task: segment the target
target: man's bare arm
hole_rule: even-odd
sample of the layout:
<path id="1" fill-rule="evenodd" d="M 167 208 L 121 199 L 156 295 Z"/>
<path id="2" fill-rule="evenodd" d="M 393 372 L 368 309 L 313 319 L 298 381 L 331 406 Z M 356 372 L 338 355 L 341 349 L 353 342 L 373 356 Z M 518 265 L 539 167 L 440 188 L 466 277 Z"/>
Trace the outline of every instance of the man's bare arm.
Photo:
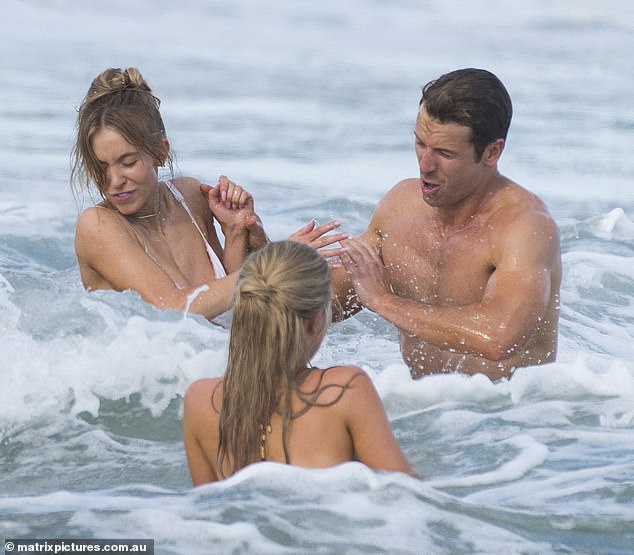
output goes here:
<path id="1" fill-rule="evenodd" d="M 406 332 L 419 336 L 425 341 L 442 349 L 481 355 L 491 360 L 503 360 L 512 356 L 523 348 L 534 334 L 545 314 L 550 300 L 552 273 L 559 268 L 559 240 L 556 226 L 547 215 L 534 214 L 516 221 L 500 237 L 500 256 L 479 303 L 460 306 L 447 306 L 431 305 L 395 295 L 391 290 L 386 271 L 376 250 L 361 241 L 352 239 L 344 243 L 347 251 L 342 257 L 342 261 L 362 304 Z"/>

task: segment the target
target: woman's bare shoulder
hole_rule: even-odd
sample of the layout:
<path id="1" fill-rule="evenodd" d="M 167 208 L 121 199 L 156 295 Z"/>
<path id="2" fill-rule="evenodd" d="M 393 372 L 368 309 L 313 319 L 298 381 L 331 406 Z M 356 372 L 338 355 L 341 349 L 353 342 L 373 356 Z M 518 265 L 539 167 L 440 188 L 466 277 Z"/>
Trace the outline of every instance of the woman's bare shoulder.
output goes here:
<path id="1" fill-rule="evenodd" d="M 333 381 L 348 380 L 357 376 L 358 375 L 367 377 L 367 373 L 361 368 L 355 365 L 336 365 L 321 370 L 324 374 L 326 380 Z"/>
<path id="2" fill-rule="evenodd" d="M 171 181 L 183 194 L 188 193 L 195 190 L 199 190 L 201 183 L 199 180 L 193 177 L 183 176 L 176 178 L 172 179 Z"/>
<path id="3" fill-rule="evenodd" d="M 181 177 L 173 180 L 172 182 L 182 194 L 187 204 L 194 213 L 206 217 L 210 215 L 208 213 L 209 209 L 207 201 L 200 188 L 202 184 L 200 181 L 192 177 Z"/>
<path id="4" fill-rule="evenodd" d="M 203 196 L 200 192 L 200 185 L 202 184 L 198 179 L 191 177 L 180 177 L 172 180 L 172 184 L 182 193 L 185 198 L 189 200 L 190 198 L 194 197 Z"/>
<path id="5" fill-rule="evenodd" d="M 187 428 L 194 431 L 198 435 L 207 435 L 216 428 L 209 425 L 217 421 L 222 400 L 222 378 L 206 378 L 197 380 L 191 384 L 187 389 L 184 398 L 184 422 Z"/>
<path id="6" fill-rule="evenodd" d="M 83 228 L 112 223 L 118 221 L 119 215 L 113 210 L 106 207 L 102 204 L 96 204 L 98 205 L 91 206 L 84 209 L 79 216 L 77 222 L 77 226 Z"/>
<path id="7" fill-rule="evenodd" d="M 337 365 L 322 369 L 317 369 L 313 377 L 314 383 L 319 382 L 321 386 L 338 386 L 347 389 L 356 387 L 360 384 L 367 384 L 372 382 L 366 372 L 360 367 L 353 365 Z"/>
<path id="8" fill-rule="evenodd" d="M 222 378 L 218 377 L 219 378 L 205 378 L 199 379 L 190 384 L 187 389 L 185 395 L 185 403 L 192 403 L 197 404 L 203 402 L 210 403 L 211 396 L 216 389 L 222 390 L 220 386 L 222 382 Z"/>
<path id="9" fill-rule="evenodd" d="M 122 217 L 115 211 L 102 205 L 96 205 L 85 209 L 79 216 L 75 228 L 76 247 L 82 247 L 89 250 L 99 248 L 106 237 L 110 240 L 121 240 L 125 237 L 130 237 L 130 233 L 129 229 L 125 224 Z"/>

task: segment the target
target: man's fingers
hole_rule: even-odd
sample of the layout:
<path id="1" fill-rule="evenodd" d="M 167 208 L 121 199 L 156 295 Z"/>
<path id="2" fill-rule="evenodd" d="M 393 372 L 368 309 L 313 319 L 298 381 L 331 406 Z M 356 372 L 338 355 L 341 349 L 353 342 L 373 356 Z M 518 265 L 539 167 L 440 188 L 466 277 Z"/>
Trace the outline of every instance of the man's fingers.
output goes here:
<path id="1" fill-rule="evenodd" d="M 355 265 L 355 261 L 348 247 L 344 247 L 340 253 L 339 257 L 346 270 L 352 270 Z"/>
<path id="2" fill-rule="evenodd" d="M 321 256 L 328 259 L 333 258 L 340 258 L 340 257 L 343 253 L 343 249 L 341 248 L 332 248 L 330 249 L 323 249 L 318 251 Z"/>

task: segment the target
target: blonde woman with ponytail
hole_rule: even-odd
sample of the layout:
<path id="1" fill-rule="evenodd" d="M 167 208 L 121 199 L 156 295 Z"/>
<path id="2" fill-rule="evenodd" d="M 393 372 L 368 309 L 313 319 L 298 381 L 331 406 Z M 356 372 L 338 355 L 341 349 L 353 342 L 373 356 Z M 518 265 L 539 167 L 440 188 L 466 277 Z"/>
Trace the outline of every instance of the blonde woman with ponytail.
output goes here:
<path id="1" fill-rule="evenodd" d="M 360 461 L 373 469 L 413 473 L 394 437 L 380 399 L 370 379 L 363 370 L 355 366 L 335 366 L 325 369 L 311 367 L 310 360 L 322 342 L 331 318 L 331 282 L 329 265 L 314 249 L 296 242 L 284 241 L 269 244 L 248 257 L 239 273 L 234 294 L 234 312 L 231 328 L 227 368 L 223 377 L 195 381 L 186 392 L 183 425 L 185 449 L 194 486 L 228 477 L 250 464 L 264 460 L 315 468 L 328 467 L 354 460 Z"/>
<path id="2" fill-rule="evenodd" d="M 77 222 L 75 244 L 82 282 L 87 290 L 107 289 L 136 291 L 145 301 L 161 308 L 196 312 L 221 325 L 228 325 L 227 314 L 237 271 L 248 252 L 269 242 L 255 213 L 252 194 L 222 175 L 214 188 L 189 177 L 174 177 L 172 153 L 159 108 L 160 102 L 137 68 L 109 68 L 94 79 L 78 111 L 71 183 L 76 196 L 95 187 L 102 201 L 83 211 Z M 336 221 L 318 227 L 312 222 L 289 237 L 317 248 L 330 245 L 346 236 L 340 233 L 324 236 L 339 225 Z M 172 179 L 159 181 L 158 168 L 166 165 Z M 224 236 L 224 247 L 220 242 L 213 222 L 215 217 Z M 322 252 L 326 257 L 338 249 Z"/>

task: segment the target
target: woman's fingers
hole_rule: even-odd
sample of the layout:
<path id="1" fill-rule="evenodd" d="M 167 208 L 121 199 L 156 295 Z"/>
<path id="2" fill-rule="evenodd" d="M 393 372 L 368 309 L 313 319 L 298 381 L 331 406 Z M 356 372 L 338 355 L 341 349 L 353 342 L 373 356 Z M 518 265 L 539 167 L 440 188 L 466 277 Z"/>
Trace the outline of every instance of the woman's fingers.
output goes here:
<path id="1" fill-rule="evenodd" d="M 219 190 L 220 194 L 220 198 L 227 208 L 232 209 L 239 209 L 244 208 L 252 196 L 248 191 L 224 175 L 221 175 L 216 186 Z"/>
<path id="2" fill-rule="evenodd" d="M 307 244 L 313 248 L 318 249 L 339 242 L 348 238 L 348 234 L 340 232 L 327 235 L 327 234 L 340 226 L 342 222 L 336 221 L 332 221 L 325 224 L 318 224 L 315 220 L 311 220 L 308 224 L 302 227 L 288 237 L 289 240 Z"/>

